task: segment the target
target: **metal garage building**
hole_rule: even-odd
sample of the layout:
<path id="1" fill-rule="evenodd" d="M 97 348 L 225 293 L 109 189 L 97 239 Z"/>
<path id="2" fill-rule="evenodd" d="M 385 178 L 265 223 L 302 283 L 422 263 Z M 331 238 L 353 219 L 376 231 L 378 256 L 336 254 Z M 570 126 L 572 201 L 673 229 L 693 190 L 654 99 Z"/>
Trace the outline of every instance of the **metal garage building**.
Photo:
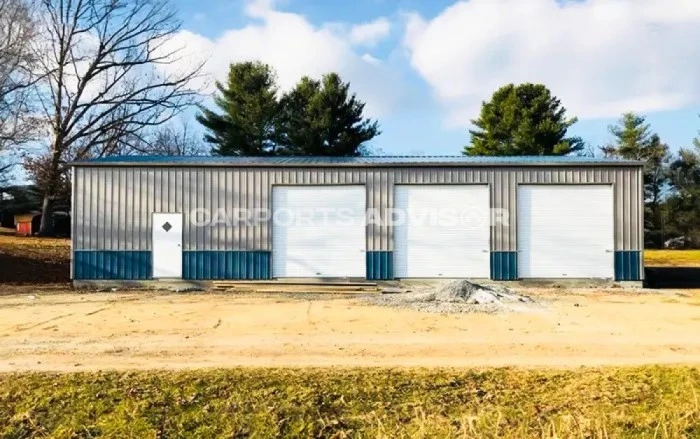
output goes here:
<path id="1" fill-rule="evenodd" d="M 72 276 L 74 280 L 121 280 L 175 278 L 199 280 L 299 278 L 364 278 L 376 280 L 404 278 L 488 278 L 499 280 L 538 278 L 608 278 L 618 280 L 641 280 L 643 272 L 643 194 L 641 162 L 573 157 L 113 157 L 73 163 L 73 253 Z"/>

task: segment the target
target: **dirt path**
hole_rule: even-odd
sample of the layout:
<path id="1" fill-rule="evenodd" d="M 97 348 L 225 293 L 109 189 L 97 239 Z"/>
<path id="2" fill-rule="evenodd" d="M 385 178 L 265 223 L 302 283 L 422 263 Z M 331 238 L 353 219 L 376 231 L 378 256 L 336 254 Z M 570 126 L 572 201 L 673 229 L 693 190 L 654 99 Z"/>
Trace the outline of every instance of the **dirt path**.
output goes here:
<path id="1" fill-rule="evenodd" d="M 150 292 L 36 295 L 29 287 L 21 295 L 15 287 L 13 295 L 0 297 L 0 371 L 177 368 L 244 366 L 533 366 L 628 365 L 650 363 L 700 363 L 700 291 L 684 292 L 684 296 L 671 293 L 632 294 L 616 290 L 537 291 L 536 296 L 549 303 L 545 310 L 532 313 L 492 315 L 438 315 L 366 305 L 355 298 L 308 300 L 285 297 L 263 297 L 216 294 L 163 294 Z"/>

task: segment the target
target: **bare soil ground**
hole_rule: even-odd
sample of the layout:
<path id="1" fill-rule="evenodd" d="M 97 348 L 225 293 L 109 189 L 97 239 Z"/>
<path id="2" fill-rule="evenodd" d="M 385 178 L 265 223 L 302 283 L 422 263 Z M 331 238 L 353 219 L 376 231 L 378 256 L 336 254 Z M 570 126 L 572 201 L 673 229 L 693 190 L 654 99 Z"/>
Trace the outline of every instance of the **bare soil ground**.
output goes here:
<path id="1" fill-rule="evenodd" d="M 78 294 L 56 286 L 14 286 L 0 286 L 0 371 L 131 369 L 249 366 L 474 366 L 575 367 L 583 365 L 700 364 L 700 290 L 654 292 L 616 289 L 526 289 L 528 294 L 547 304 L 538 312 L 495 314 L 437 314 L 375 306 L 355 297 L 342 296 L 244 295 L 238 294 L 127 292 Z"/>
<path id="2" fill-rule="evenodd" d="M 436 314 L 373 305 L 358 297 L 334 296 L 210 294 L 194 293 L 183 294 L 140 291 L 110 293 L 79 293 L 68 287 L 70 247 L 66 239 L 26 238 L 0 233 L 0 371 L 50 370 L 71 371 L 81 370 L 220 367 L 235 366 L 538 366 L 574 367 L 582 365 L 630 365 L 660 363 L 700 364 L 700 290 L 664 291 L 608 289 L 525 289 L 526 293 L 547 305 L 527 313 L 484 314 Z M 682 257 L 682 253 L 657 254 L 659 260 Z"/>

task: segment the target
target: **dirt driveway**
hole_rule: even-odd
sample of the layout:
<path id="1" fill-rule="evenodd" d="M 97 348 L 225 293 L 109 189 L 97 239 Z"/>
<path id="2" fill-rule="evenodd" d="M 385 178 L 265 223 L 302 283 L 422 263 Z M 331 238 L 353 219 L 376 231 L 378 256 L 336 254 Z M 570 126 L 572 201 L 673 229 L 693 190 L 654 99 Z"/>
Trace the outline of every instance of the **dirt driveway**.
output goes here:
<path id="1" fill-rule="evenodd" d="M 149 292 L 117 293 L 37 293 L 29 287 L 15 288 L 0 299 L 0 371 L 49 370 L 82 370 L 138 368 L 180 368 L 244 366 L 533 366 L 628 365 L 648 363 L 700 363 L 700 291 L 633 293 L 617 290 L 526 290 L 547 303 L 545 308 L 532 313 L 439 315 L 367 305 L 355 297 L 298 298 L 283 296 L 244 296 L 232 294 L 169 294 Z"/>

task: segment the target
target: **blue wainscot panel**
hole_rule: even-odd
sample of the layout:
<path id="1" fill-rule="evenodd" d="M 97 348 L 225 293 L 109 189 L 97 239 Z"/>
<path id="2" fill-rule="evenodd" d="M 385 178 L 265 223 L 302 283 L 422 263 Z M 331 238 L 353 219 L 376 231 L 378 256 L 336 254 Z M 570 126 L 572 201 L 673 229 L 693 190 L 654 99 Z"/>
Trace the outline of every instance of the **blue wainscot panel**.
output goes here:
<path id="1" fill-rule="evenodd" d="M 517 259 L 517 252 L 507 251 L 491 252 L 491 280 L 518 280 Z"/>
<path id="2" fill-rule="evenodd" d="M 152 272 L 151 251 L 94 251 L 80 250 L 73 252 L 74 275 L 74 279 L 79 280 L 143 280 L 152 278 Z"/>
<path id="3" fill-rule="evenodd" d="M 641 281 L 641 251 L 615 251 L 615 281 Z"/>
<path id="4" fill-rule="evenodd" d="M 366 254 L 366 276 L 367 280 L 389 280 L 394 279 L 393 270 L 393 252 L 389 251 L 368 251 Z"/>
<path id="5" fill-rule="evenodd" d="M 270 279 L 271 272 L 270 265 L 270 251 L 184 251 L 183 256 L 183 278 L 193 280 L 263 280 Z"/>

